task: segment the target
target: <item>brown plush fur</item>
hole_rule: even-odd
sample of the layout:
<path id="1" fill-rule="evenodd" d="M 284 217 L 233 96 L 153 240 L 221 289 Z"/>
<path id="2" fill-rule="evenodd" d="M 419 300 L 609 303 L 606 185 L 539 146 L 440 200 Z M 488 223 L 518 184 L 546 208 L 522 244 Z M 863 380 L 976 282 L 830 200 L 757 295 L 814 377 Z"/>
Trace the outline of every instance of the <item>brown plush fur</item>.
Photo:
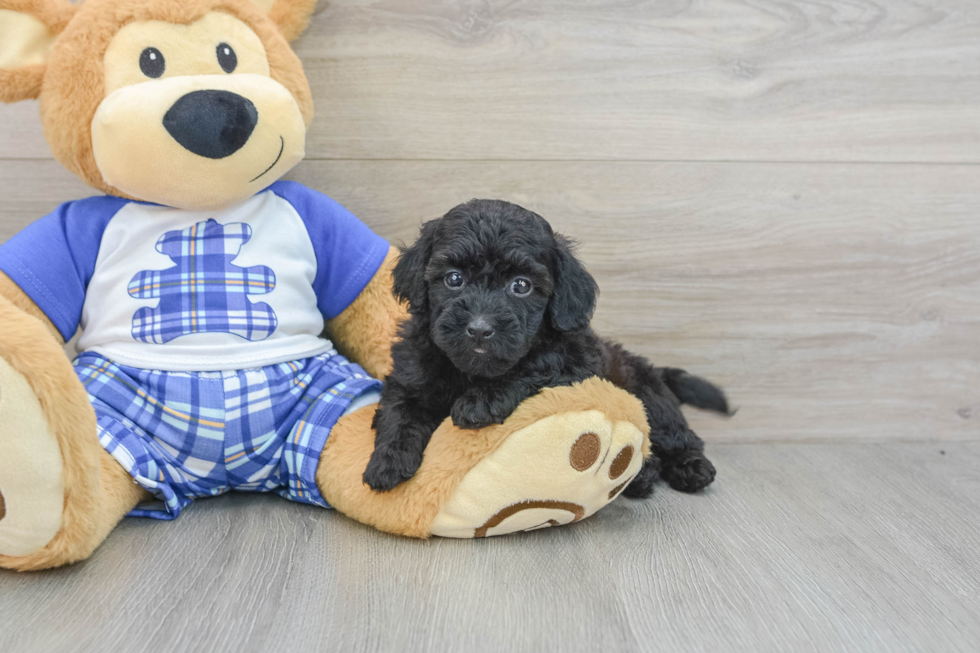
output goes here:
<path id="1" fill-rule="evenodd" d="M 407 306 L 395 299 L 392 290 L 392 272 L 398 257 L 398 251 L 391 247 L 385 260 L 373 278 L 351 305 L 335 318 L 327 322 L 327 329 L 339 352 L 349 359 L 357 362 L 372 376 L 382 379 L 390 372 L 392 364 L 391 347 L 399 323 L 408 317 Z"/>
<path id="2" fill-rule="evenodd" d="M 254 30 L 266 49 L 272 77 L 292 93 L 308 127 L 313 117 L 312 95 L 299 60 L 276 25 L 247 0 L 85 0 L 52 49 L 40 97 L 40 111 L 46 137 L 56 159 L 94 188 L 122 197 L 130 197 L 105 183 L 97 167 L 92 149 L 90 125 L 104 94 L 103 57 L 111 39 L 120 28 L 130 22 L 156 20 L 180 24 L 192 23 L 211 11 L 225 12 L 241 20 Z M 292 18 L 287 26 L 297 26 L 295 18 L 306 4 L 306 0 L 280 1 L 272 9 Z M 294 10 L 276 9 L 281 5 Z"/>
<path id="3" fill-rule="evenodd" d="M 279 30 L 287 41 L 292 41 L 299 37 L 308 25 L 310 17 L 315 7 L 317 0 L 276 0 L 267 15 L 277 26 Z"/>
<path id="4" fill-rule="evenodd" d="M 41 321 L 48 329 L 59 345 L 64 344 L 64 340 L 60 333 L 50 320 L 32 300 L 4 273 L 0 270 L 0 297 L 4 297 L 20 310 Z"/>
<path id="5" fill-rule="evenodd" d="M 390 492 L 376 493 L 361 481 L 361 475 L 374 448 L 373 435 L 370 425 L 377 407 L 367 407 L 342 418 L 334 428 L 321 457 L 316 477 L 318 486 L 328 503 L 350 517 L 385 531 L 418 538 L 428 537 L 433 520 L 452 495 L 460 481 L 481 461 L 491 454 L 512 434 L 548 416 L 577 411 L 596 410 L 631 421 L 643 434 L 643 456 L 649 456 L 649 428 L 641 402 L 606 381 L 591 378 L 572 386 L 549 388 L 522 403 L 506 422 L 476 431 L 464 431 L 455 427 L 448 418 L 434 433 L 429 443 L 422 465 L 416 475 Z"/>
<path id="6" fill-rule="evenodd" d="M 29 66 L 25 66 L 16 70 L 0 69 L 0 102 L 11 103 L 29 99 L 36 99 L 41 91 L 45 69 L 45 64 L 35 64 Z"/>

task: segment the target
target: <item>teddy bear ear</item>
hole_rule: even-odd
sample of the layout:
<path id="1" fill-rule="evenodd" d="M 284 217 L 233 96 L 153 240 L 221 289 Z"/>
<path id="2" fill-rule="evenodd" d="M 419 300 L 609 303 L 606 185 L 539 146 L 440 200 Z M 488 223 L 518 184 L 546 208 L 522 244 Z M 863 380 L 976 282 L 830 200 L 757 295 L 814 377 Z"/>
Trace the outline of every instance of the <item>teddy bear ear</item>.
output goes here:
<path id="1" fill-rule="evenodd" d="M 75 12 L 75 6 L 65 0 L 0 0 L 0 101 L 11 102 L 37 98 L 41 90 L 48 54 L 57 36 L 65 27 Z"/>
<path id="2" fill-rule="evenodd" d="M 317 0 L 251 0 L 253 4 L 260 8 L 277 26 L 281 34 L 289 41 L 295 40 L 305 30 L 314 11 Z"/>

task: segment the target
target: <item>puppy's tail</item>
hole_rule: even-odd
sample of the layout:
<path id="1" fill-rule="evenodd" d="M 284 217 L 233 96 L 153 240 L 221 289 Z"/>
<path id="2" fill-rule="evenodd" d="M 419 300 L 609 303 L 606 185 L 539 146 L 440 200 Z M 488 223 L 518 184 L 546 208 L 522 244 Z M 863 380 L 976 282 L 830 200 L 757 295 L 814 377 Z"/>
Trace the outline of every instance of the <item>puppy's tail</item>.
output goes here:
<path id="1" fill-rule="evenodd" d="M 731 417 L 735 413 L 730 410 L 727 398 L 722 390 L 704 379 L 691 375 L 682 369 L 674 368 L 663 368 L 663 381 L 683 405 L 687 404 L 702 409 L 710 410 Z"/>

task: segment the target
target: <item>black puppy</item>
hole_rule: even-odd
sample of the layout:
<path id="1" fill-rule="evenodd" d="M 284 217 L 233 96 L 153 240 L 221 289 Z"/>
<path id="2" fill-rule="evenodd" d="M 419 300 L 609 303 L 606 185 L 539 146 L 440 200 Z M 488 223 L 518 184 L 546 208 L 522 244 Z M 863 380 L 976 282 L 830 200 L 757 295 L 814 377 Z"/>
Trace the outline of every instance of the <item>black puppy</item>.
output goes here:
<path id="1" fill-rule="evenodd" d="M 403 323 L 392 351 L 394 365 L 384 387 L 375 420 L 375 449 L 362 479 L 374 490 L 387 491 L 414 476 L 433 431 L 448 415 L 459 428 L 475 429 L 504 421 L 523 400 L 546 387 L 568 385 L 593 376 L 600 376 L 637 396 L 646 408 L 653 454 L 623 494 L 634 497 L 648 497 L 660 475 L 675 489 L 692 493 L 712 483 L 716 470 L 703 453 L 704 443 L 688 426 L 679 406 L 682 402 L 728 414 L 726 396 L 710 383 L 677 369 L 653 367 L 647 360 L 595 335 L 589 326 L 598 293 L 596 282 L 572 253 L 571 244 L 538 215 L 509 202 L 474 199 L 451 210 L 443 218 L 423 224 L 418 241 L 403 252 L 394 270 L 394 294 L 409 303 L 410 319 Z"/>

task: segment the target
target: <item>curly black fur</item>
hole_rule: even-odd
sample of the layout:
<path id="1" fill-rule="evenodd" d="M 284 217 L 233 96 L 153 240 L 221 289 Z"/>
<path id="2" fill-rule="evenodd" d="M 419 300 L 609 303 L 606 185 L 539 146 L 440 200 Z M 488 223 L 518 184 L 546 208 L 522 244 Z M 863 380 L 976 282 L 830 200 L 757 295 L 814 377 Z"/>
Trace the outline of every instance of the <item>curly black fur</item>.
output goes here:
<path id="1" fill-rule="evenodd" d="M 456 207 L 440 219 L 424 224 L 417 242 L 403 251 L 394 271 L 394 293 L 409 303 L 410 318 L 402 324 L 392 351 L 395 366 L 386 380 L 375 422 L 375 449 L 362 479 L 375 490 L 386 491 L 411 478 L 420 466 L 425 448 L 434 430 L 448 415 L 459 428 L 474 429 L 503 422 L 523 400 L 546 387 L 568 385 L 597 375 L 636 395 L 646 408 L 653 454 L 623 494 L 633 497 L 647 497 L 661 476 L 675 489 L 692 493 L 712 483 L 716 471 L 703 452 L 704 442 L 689 428 L 680 408 L 682 402 L 728 414 L 728 406 L 723 392 L 709 383 L 678 369 L 653 367 L 647 360 L 595 335 L 589 326 L 599 290 L 593 278 L 574 255 L 570 241 L 555 232 L 543 218 L 516 205 L 496 200 L 474 200 Z"/>

